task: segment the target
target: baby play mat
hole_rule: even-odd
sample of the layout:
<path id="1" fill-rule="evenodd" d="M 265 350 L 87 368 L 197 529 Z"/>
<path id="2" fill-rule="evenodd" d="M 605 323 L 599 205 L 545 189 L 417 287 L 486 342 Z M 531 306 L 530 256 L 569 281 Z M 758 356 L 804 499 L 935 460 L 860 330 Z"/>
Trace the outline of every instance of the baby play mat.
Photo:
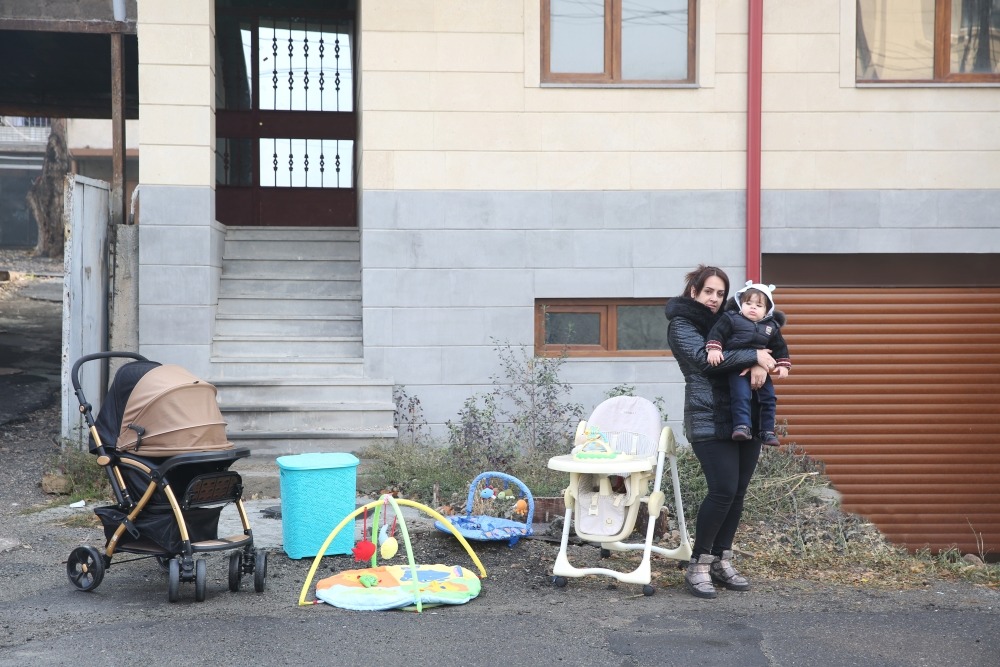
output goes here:
<path id="1" fill-rule="evenodd" d="M 355 610 L 380 610 L 406 607 L 421 612 L 424 605 L 462 604 L 477 596 L 481 589 L 480 577 L 486 578 L 486 570 L 465 539 L 441 514 L 415 501 L 395 498 L 387 494 L 376 501 L 365 504 L 346 516 L 333 530 L 319 549 L 300 592 L 299 606 L 326 602 L 335 606 Z M 415 563 L 408 530 L 400 509 L 401 505 L 417 508 L 444 523 L 463 546 L 479 570 L 479 577 L 464 568 L 444 565 L 419 565 Z M 370 560 L 370 567 L 345 571 L 319 581 L 316 586 L 316 600 L 307 601 L 307 594 L 327 546 L 346 525 L 353 525 L 355 518 L 362 514 L 365 522 L 362 539 L 353 550 L 357 561 Z M 383 507 L 392 509 L 403 539 L 407 563 L 402 565 L 377 566 L 379 555 L 388 560 L 396 554 L 396 540 L 388 535 L 388 522 L 379 527 L 380 514 Z M 375 510 L 371 542 L 364 536 L 368 510 Z M 380 541 L 380 547 L 375 546 L 376 539 Z"/>
<path id="2" fill-rule="evenodd" d="M 390 565 L 345 571 L 318 581 L 316 585 L 316 598 L 338 607 L 354 610 L 380 610 L 415 606 L 418 595 L 421 606 L 448 604 L 463 604 L 480 593 L 481 585 L 479 578 L 473 573 L 461 566 L 433 565 Z M 415 591 L 414 583 L 414 570 L 418 584 Z"/>

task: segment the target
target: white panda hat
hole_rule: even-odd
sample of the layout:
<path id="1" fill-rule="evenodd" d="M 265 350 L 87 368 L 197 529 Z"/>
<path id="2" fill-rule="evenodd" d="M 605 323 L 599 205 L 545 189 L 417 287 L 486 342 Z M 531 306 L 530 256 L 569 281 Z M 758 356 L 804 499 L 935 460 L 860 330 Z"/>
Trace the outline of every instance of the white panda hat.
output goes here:
<path id="1" fill-rule="evenodd" d="M 763 293 L 768 298 L 769 306 L 766 316 L 772 315 L 775 308 L 775 304 L 773 296 L 773 291 L 777 288 L 772 284 L 768 284 L 756 283 L 749 279 L 743 288 L 737 291 L 735 296 L 737 303 L 742 303 L 742 295 L 749 289 L 756 289 Z"/>

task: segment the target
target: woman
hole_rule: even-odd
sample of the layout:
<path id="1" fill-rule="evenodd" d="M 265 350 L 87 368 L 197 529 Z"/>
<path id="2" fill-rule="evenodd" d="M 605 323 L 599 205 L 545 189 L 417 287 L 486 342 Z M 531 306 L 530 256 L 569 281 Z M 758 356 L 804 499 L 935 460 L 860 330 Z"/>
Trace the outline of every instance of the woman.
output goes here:
<path id="1" fill-rule="evenodd" d="M 685 576 L 686 585 L 693 595 L 703 598 L 715 598 L 717 594 L 713 581 L 730 590 L 749 591 L 750 583 L 732 565 L 732 543 L 742 515 L 745 492 L 756 466 L 761 448 L 760 440 L 733 441 L 728 374 L 735 370 L 750 370 L 752 388 L 758 389 L 776 365 L 768 350 L 741 349 L 724 351 L 724 360 L 715 367 L 707 363 L 706 336 L 720 315 L 720 310 L 728 299 L 730 284 L 728 277 L 720 268 L 701 265 L 688 274 L 683 294 L 669 300 L 666 306 L 669 346 L 685 378 L 684 431 L 700 463 L 707 482 L 708 492 L 698 511 L 693 554 Z"/>

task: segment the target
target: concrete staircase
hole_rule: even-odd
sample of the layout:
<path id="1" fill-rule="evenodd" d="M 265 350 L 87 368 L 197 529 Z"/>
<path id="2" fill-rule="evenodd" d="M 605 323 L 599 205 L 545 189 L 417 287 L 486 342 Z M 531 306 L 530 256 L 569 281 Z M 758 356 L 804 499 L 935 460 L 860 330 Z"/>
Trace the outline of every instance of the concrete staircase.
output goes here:
<path id="1" fill-rule="evenodd" d="M 365 379 L 362 341 L 360 243 L 358 229 L 279 227 L 228 227 L 211 359 L 213 384 L 218 388 L 220 406 L 227 421 L 230 440 L 251 447 L 255 454 L 274 455 L 308 452 L 351 452 L 378 438 L 395 438 L 391 379 Z"/>

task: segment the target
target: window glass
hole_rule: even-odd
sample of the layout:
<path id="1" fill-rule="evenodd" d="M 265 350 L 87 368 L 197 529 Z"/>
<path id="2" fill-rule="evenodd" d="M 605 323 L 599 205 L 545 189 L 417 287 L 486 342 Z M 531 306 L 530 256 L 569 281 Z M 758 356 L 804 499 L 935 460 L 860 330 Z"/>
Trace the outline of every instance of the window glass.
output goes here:
<path id="1" fill-rule="evenodd" d="M 664 318 L 662 305 L 627 306 L 619 305 L 617 309 L 617 350 L 659 350 L 668 349 L 666 322 Z"/>
<path id="2" fill-rule="evenodd" d="M 354 142 L 349 140 L 269 138 L 260 138 L 260 186 L 268 187 L 351 188 L 352 184 Z"/>
<path id="3" fill-rule="evenodd" d="M 933 78 L 935 9 L 933 0 L 897 0 L 891 4 L 872 0 L 859 0 L 857 23 L 857 78 L 864 80 L 929 80 Z"/>
<path id="4" fill-rule="evenodd" d="M 603 73 L 604 66 L 605 0 L 551 0 L 551 11 L 550 20 L 551 38 L 550 67 L 552 72 L 575 73 Z"/>
<path id="5" fill-rule="evenodd" d="M 601 345 L 601 316 L 597 313 L 579 313 L 545 312 L 545 345 Z"/>
<path id="6" fill-rule="evenodd" d="M 251 106 L 251 89 L 252 85 L 250 52 L 251 26 L 246 21 L 242 21 L 230 16 L 218 16 L 217 21 L 217 30 L 216 47 L 219 75 L 216 79 L 216 108 L 228 110 L 248 110 Z"/>
<path id="7" fill-rule="evenodd" d="M 993 74 L 1000 73 L 998 65 L 1000 61 L 1000 0 L 966 0 L 962 2 L 953 2 L 952 6 L 950 64 L 950 71 L 957 73 L 984 73 Z"/>
<path id="8" fill-rule="evenodd" d="M 687 76 L 688 0 L 669 0 L 653 3 L 646 0 L 622 0 L 621 40 L 622 46 L 622 78 L 626 80 L 684 80 Z"/>
<path id="9" fill-rule="evenodd" d="M 237 139 L 217 137 L 216 142 L 216 182 L 224 185 L 245 186 L 253 185 L 254 181 L 252 177 L 253 165 L 253 141 L 249 139 Z"/>
<path id="10" fill-rule="evenodd" d="M 353 111 L 352 57 L 350 33 L 353 29 L 351 22 L 335 23 L 310 22 L 304 19 L 273 19 L 261 18 L 258 36 L 260 108 L 268 110 L 323 111 Z"/>

